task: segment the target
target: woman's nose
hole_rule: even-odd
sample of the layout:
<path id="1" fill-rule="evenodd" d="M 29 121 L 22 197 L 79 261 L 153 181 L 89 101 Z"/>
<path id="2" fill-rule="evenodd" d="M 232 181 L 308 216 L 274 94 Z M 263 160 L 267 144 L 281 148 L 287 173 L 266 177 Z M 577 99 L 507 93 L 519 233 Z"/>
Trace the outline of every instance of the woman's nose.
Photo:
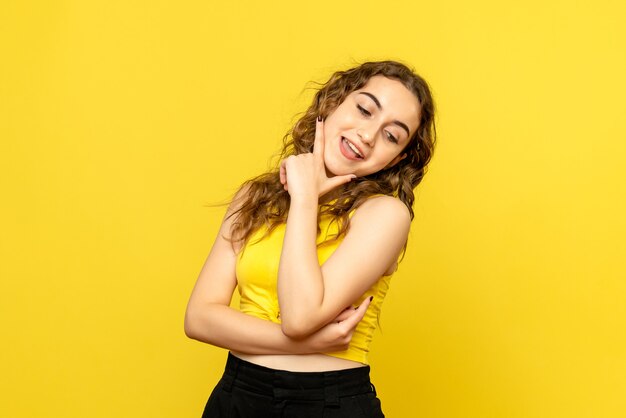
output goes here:
<path id="1" fill-rule="evenodd" d="M 363 142 L 370 146 L 373 144 L 374 136 L 371 129 L 366 128 L 362 128 L 357 130 L 357 134 Z"/>

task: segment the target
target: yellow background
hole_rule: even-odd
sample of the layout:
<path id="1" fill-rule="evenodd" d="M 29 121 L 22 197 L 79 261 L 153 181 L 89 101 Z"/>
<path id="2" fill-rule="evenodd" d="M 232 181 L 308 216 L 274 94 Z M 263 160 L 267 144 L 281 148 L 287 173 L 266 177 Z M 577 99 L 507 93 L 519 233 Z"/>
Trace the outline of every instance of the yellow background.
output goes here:
<path id="1" fill-rule="evenodd" d="M 0 417 L 197 417 L 222 370 L 226 351 L 187 339 L 182 331 L 186 301 L 216 233 L 223 209 L 204 206 L 224 201 L 242 181 L 265 170 L 284 133 L 311 99 L 307 81 L 325 81 L 332 72 L 369 59 L 398 59 L 409 63 L 431 83 L 438 105 L 439 144 L 431 170 L 419 190 L 408 253 L 392 283 L 371 353 L 373 379 L 388 417 L 469 418 L 609 418 L 626 416 L 625 160 L 626 148 L 626 5 L 618 1 L 368 1 L 272 2 L 140 1 L 4 1 L 0 6 L 0 106 L 1 278 Z"/>

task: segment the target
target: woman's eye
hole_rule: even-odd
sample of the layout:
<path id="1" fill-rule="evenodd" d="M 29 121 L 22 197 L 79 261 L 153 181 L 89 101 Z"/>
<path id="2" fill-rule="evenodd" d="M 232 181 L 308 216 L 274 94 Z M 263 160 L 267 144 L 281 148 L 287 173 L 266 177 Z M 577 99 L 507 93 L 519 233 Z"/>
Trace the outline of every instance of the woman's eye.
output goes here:
<path id="1" fill-rule="evenodd" d="M 357 107 L 362 114 L 367 116 L 371 116 L 371 113 L 359 105 L 357 105 Z"/>
<path id="2" fill-rule="evenodd" d="M 398 139 L 391 134 L 392 133 L 387 132 L 387 136 L 388 140 L 389 140 L 394 143 L 396 144 L 398 143 Z"/>

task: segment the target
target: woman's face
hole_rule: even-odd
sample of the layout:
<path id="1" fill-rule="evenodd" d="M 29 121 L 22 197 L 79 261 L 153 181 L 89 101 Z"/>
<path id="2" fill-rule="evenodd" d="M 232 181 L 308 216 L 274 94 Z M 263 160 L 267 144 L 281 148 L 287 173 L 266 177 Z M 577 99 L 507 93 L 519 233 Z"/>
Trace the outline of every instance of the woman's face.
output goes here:
<path id="1" fill-rule="evenodd" d="M 328 175 L 336 175 L 355 174 L 359 177 L 374 173 L 394 165 L 407 155 L 402 152 L 418 127 L 420 107 L 416 96 L 399 81 L 378 75 L 369 79 L 363 87 L 349 94 L 341 104 L 325 119 L 324 126 L 325 143 L 324 152 L 324 159 Z"/>

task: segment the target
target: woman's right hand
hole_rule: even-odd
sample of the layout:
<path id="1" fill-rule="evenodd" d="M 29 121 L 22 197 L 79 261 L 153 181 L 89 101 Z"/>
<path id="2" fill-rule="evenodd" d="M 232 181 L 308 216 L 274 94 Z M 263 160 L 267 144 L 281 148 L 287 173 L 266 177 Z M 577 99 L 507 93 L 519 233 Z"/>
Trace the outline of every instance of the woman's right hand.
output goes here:
<path id="1" fill-rule="evenodd" d="M 368 296 L 357 308 L 349 307 L 343 311 L 332 321 L 307 338 L 302 342 L 314 352 L 319 353 L 342 351 L 348 348 L 355 329 L 364 316 L 371 302 L 372 298 Z"/>

